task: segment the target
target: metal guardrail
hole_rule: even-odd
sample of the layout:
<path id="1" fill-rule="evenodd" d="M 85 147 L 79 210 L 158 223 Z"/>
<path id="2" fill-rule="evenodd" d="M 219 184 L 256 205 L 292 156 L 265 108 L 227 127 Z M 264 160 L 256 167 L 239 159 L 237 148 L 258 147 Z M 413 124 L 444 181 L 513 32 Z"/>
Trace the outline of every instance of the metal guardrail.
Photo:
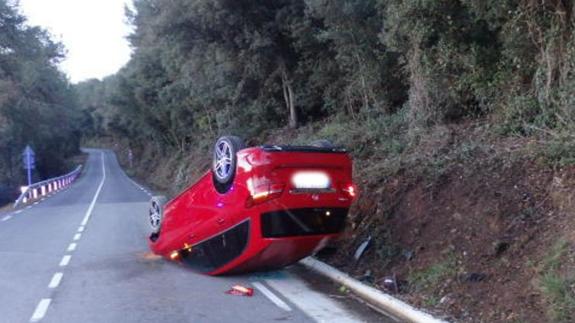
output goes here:
<path id="1" fill-rule="evenodd" d="M 73 171 L 69 173 L 62 176 L 53 178 L 39 182 L 23 188 L 21 194 L 15 202 L 13 206 L 15 208 L 21 203 L 26 204 L 29 200 L 34 200 L 42 196 L 46 196 L 48 194 L 52 192 L 58 191 L 68 186 L 74 182 L 81 172 L 82 166 L 80 165 Z"/>

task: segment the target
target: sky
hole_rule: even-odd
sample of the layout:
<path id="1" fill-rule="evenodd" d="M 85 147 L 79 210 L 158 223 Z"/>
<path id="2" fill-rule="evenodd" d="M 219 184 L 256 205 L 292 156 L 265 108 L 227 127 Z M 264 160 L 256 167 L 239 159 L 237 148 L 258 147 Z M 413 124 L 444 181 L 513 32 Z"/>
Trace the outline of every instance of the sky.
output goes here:
<path id="1" fill-rule="evenodd" d="M 47 30 L 53 35 L 53 39 L 63 43 L 67 51 L 67 57 L 60 65 L 61 70 L 67 74 L 70 80 L 74 83 L 92 78 L 101 78 L 116 72 L 129 60 L 131 51 L 126 37 L 131 29 L 127 23 L 124 14 L 124 7 L 128 0 L 20 0 L 20 12 L 28 18 L 28 24 L 42 27 Z"/>

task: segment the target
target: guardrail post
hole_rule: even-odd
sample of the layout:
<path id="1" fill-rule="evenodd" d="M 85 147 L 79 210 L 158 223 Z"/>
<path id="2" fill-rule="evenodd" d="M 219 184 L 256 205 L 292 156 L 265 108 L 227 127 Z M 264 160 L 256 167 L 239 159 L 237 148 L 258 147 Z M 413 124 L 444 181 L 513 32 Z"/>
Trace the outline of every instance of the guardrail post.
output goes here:
<path id="1" fill-rule="evenodd" d="M 32 191 L 32 195 L 33 199 L 36 199 L 38 197 L 38 193 L 37 189 L 33 189 Z"/>

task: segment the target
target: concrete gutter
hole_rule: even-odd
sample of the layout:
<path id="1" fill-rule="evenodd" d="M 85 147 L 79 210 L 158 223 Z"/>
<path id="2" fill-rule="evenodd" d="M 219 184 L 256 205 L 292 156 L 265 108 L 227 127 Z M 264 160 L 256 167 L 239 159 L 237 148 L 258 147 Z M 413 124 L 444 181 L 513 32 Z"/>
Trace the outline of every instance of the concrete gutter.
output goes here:
<path id="1" fill-rule="evenodd" d="M 435 318 L 427 313 L 421 311 L 393 297 L 363 283 L 325 263 L 310 257 L 300 260 L 300 263 L 320 274 L 327 277 L 351 290 L 355 294 L 371 305 L 382 311 L 407 322 L 421 323 L 444 323 L 448 322 Z"/>

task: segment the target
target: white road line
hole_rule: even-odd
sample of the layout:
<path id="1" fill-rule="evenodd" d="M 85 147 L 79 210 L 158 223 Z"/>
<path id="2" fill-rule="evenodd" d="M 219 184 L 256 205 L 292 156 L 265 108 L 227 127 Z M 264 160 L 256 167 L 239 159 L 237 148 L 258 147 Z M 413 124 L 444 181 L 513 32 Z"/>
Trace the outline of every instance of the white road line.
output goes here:
<path id="1" fill-rule="evenodd" d="M 32 206 L 30 205 L 25 208 L 28 209 L 32 208 Z"/>
<path id="2" fill-rule="evenodd" d="M 67 266 L 69 263 L 71 259 L 71 255 L 65 255 L 62 259 L 59 265 L 61 267 Z"/>
<path id="3" fill-rule="evenodd" d="M 35 205 L 39 204 L 39 202 L 34 202 L 33 205 Z"/>
<path id="4" fill-rule="evenodd" d="M 316 321 L 321 322 L 356 323 L 361 321 L 339 304 L 328 297 L 307 287 L 305 283 L 293 275 L 286 274 L 284 277 L 265 279 L 266 284 L 277 291 L 301 310 Z"/>
<path id="5" fill-rule="evenodd" d="M 80 239 L 82 234 L 80 233 L 76 233 L 73 238 L 74 241 L 76 241 Z"/>
<path id="6" fill-rule="evenodd" d="M 291 308 L 271 291 L 266 287 L 262 284 L 258 282 L 253 282 L 253 286 L 263 293 L 266 297 L 276 305 L 282 309 L 286 311 L 291 311 Z"/>
<path id="7" fill-rule="evenodd" d="M 37 306 L 30 320 L 30 322 L 37 322 L 44 318 L 45 315 L 51 302 L 51 299 L 47 298 L 49 299 L 42 299 Z"/>
<path id="8" fill-rule="evenodd" d="M 103 176 L 95 195 L 89 207 L 81 224 L 83 226 L 85 226 L 89 220 L 95 205 L 98 197 L 104 184 L 106 177 L 105 162 L 104 158 L 104 154 L 102 151 L 101 155 L 102 167 Z"/>
<path id="9" fill-rule="evenodd" d="M 68 246 L 67 251 L 69 252 L 74 251 L 76 249 L 77 245 L 76 243 L 72 243 Z"/>
<path id="10" fill-rule="evenodd" d="M 125 174 L 124 174 L 127 179 L 132 182 L 132 184 L 136 186 L 136 187 L 144 192 L 149 196 L 151 197 L 152 195 L 151 193 L 147 191 L 144 187 L 140 185 L 131 178 Z"/>
<path id="11" fill-rule="evenodd" d="M 2 222 L 10 220 L 12 217 L 11 215 L 9 215 L 5 216 L 2 220 Z"/>
<path id="12" fill-rule="evenodd" d="M 15 211 L 14 214 L 18 214 L 22 212 L 22 210 L 17 210 L 19 211 Z"/>
<path id="13" fill-rule="evenodd" d="M 84 226 L 80 226 L 77 231 L 79 232 L 83 232 L 85 228 Z"/>
<path id="14" fill-rule="evenodd" d="M 63 275 L 63 273 L 59 272 L 54 274 L 48 286 L 48 288 L 53 289 L 58 287 L 62 279 Z"/>

